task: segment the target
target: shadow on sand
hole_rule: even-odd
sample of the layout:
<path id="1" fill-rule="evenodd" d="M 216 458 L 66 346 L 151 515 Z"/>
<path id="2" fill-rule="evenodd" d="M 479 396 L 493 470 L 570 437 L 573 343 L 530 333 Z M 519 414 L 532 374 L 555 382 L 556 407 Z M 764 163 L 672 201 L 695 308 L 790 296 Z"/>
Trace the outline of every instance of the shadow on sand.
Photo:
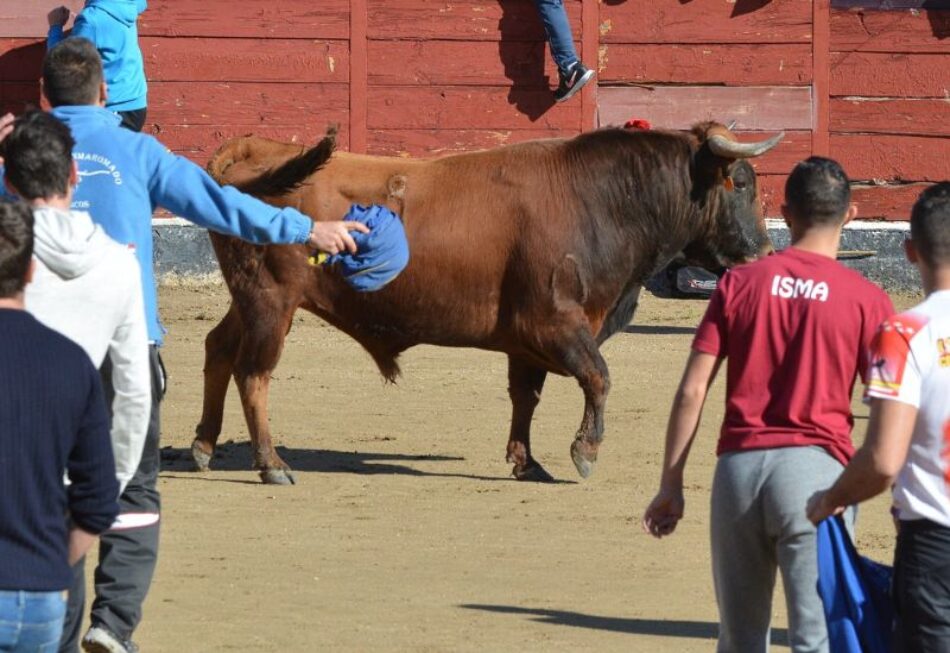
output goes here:
<path id="1" fill-rule="evenodd" d="M 393 453 L 380 453 L 357 451 L 340 451 L 316 449 L 289 449 L 278 445 L 276 453 L 296 472 L 341 473 L 364 475 L 382 474 L 427 477 L 458 478 L 485 481 L 518 482 L 513 477 L 487 476 L 459 473 L 448 473 L 424 471 L 408 465 L 415 462 L 430 463 L 464 461 L 465 457 L 434 455 L 412 455 Z M 211 465 L 212 471 L 250 471 L 252 467 L 252 456 L 250 443 L 229 441 L 218 445 Z M 194 472 L 190 449 L 168 447 L 161 449 L 162 473 L 173 478 L 188 478 L 182 475 L 169 476 L 167 472 Z M 576 484 L 576 481 L 554 481 L 558 483 Z M 211 480 L 206 477 L 194 476 L 198 479 Z"/>
<path id="2" fill-rule="evenodd" d="M 718 624 L 713 622 L 609 617 L 585 614 L 576 612 L 545 609 L 535 609 L 510 606 L 475 604 L 461 604 L 460 608 L 504 614 L 524 615 L 537 622 L 558 625 L 629 634 L 714 640 L 718 637 Z M 771 645 L 776 646 L 787 646 L 788 633 L 786 629 L 771 629 Z"/>

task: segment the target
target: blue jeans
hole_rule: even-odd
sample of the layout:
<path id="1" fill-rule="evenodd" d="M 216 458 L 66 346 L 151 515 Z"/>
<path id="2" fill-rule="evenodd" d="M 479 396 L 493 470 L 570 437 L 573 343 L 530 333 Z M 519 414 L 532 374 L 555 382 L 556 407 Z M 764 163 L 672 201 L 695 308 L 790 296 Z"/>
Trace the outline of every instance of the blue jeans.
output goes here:
<path id="1" fill-rule="evenodd" d="M 545 28 L 552 56 L 556 64 L 561 71 L 566 72 L 578 59 L 574 46 L 572 32 L 562 0 L 534 0 Z"/>
<path id="2" fill-rule="evenodd" d="M 66 607 L 66 603 L 63 592 L 0 591 L 0 651 L 14 653 L 56 653 L 61 636 Z"/>

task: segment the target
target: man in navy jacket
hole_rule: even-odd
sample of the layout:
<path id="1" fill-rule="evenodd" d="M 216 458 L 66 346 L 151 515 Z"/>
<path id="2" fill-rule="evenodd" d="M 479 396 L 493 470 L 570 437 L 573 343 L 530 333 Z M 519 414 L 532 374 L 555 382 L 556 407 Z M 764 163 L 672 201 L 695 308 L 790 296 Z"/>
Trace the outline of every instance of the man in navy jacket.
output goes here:
<path id="1" fill-rule="evenodd" d="M 65 608 L 64 592 L 73 577 L 69 566 L 84 555 L 99 534 L 109 527 L 118 513 L 118 490 L 110 437 L 109 419 L 98 375 L 87 354 L 75 343 L 42 324 L 24 310 L 24 287 L 33 274 L 33 214 L 25 203 L 0 202 L 0 452 L 0 594 L 0 649 L 7 651 L 43 650 L 59 641 Z M 64 469 L 71 483 L 67 488 L 63 482 Z M 72 524 L 68 529 L 63 516 L 68 513 Z"/>

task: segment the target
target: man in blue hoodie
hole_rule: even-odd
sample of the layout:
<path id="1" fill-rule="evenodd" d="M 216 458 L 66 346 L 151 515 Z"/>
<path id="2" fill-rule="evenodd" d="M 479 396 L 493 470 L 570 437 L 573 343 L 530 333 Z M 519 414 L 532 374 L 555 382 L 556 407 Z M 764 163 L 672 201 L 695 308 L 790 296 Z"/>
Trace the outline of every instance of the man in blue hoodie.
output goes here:
<path id="1" fill-rule="evenodd" d="M 147 87 L 143 59 L 138 40 L 137 17 L 147 9 L 146 0 L 86 0 L 84 7 L 76 18 L 70 36 L 87 38 L 95 45 L 102 59 L 105 79 L 109 93 L 105 103 L 106 108 L 118 114 L 122 120 L 122 126 L 137 132 L 145 125 L 147 106 Z M 67 7 L 61 6 L 48 13 L 49 28 L 46 47 L 51 48 L 65 38 L 64 29 L 71 13 Z"/>
<path id="2" fill-rule="evenodd" d="M 91 616 L 92 626 L 83 639 L 83 648 L 90 652 L 124 653 L 136 649 L 130 638 L 141 619 L 141 610 L 157 561 L 160 503 L 156 486 L 159 469 L 159 402 L 164 393 L 164 376 L 158 349 L 165 332 L 159 320 L 152 257 L 153 246 L 151 216 L 158 205 L 203 227 L 260 244 L 302 244 L 332 255 L 346 250 L 355 254 L 358 249 L 349 231 L 370 232 L 366 226 L 357 222 L 315 222 L 292 208 L 276 209 L 231 187 L 220 187 L 204 170 L 186 159 L 172 154 L 153 137 L 119 128 L 119 117 L 104 108 L 106 90 L 100 58 L 93 43 L 83 38 L 68 38 L 51 49 L 44 60 L 43 88 L 54 115 L 68 125 L 76 142 L 72 155 L 78 166 L 79 183 L 74 193 L 72 209 L 87 211 L 112 239 L 135 248 L 140 263 L 153 374 L 153 394 L 150 426 L 140 466 L 120 498 L 121 513 L 116 526 L 101 538 L 99 564 L 95 574 L 95 597 Z M 4 135 L 5 123 L 0 119 L 0 138 Z"/>

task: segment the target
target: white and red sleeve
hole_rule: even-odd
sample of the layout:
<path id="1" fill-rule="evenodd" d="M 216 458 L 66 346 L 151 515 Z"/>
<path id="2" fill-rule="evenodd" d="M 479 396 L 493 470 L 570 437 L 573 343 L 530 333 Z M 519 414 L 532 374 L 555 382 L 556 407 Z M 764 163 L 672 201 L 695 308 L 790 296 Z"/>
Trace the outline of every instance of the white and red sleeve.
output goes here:
<path id="1" fill-rule="evenodd" d="M 888 319 L 880 327 L 872 341 L 869 354 L 870 367 L 868 384 L 865 393 L 865 398 L 878 398 L 900 401 L 919 408 L 921 397 L 921 371 L 917 360 L 912 351 L 912 340 L 927 323 L 926 317 L 909 314 L 901 314 Z"/>

